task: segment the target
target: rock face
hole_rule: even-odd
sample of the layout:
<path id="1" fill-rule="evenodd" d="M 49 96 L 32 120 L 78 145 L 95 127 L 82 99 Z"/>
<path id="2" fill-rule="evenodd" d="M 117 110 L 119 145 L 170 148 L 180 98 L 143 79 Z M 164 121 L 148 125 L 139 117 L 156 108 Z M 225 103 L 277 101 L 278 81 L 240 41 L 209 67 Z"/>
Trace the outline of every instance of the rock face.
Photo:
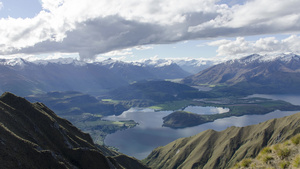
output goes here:
<path id="1" fill-rule="evenodd" d="M 237 162 L 245 158 L 255 157 L 263 147 L 282 142 L 290 138 L 300 132 L 300 113 L 294 115 L 278 119 L 271 120 L 255 125 L 244 127 L 231 127 L 219 132 L 212 130 L 208 130 L 191 137 L 179 139 L 165 146 L 156 148 L 144 161 L 151 168 L 205 168 L 209 169 L 216 168 L 230 168 Z"/>
<path id="2" fill-rule="evenodd" d="M 10 93 L 4 93 L 0 98 L 0 162 L 1 168 L 26 168 L 30 169 L 51 168 L 122 168 L 146 168 L 136 160 L 124 155 L 121 155 L 104 147 L 97 147 L 93 142 L 91 138 L 88 134 L 82 132 L 66 120 L 59 117 L 42 103 L 36 103 L 32 104 L 23 98 L 14 95 Z"/>

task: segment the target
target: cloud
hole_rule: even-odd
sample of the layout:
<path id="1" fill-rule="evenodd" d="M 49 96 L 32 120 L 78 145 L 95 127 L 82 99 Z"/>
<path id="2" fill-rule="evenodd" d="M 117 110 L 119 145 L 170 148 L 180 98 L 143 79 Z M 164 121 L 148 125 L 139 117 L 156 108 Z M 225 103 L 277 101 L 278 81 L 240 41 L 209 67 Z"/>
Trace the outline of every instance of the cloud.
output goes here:
<path id="1" fill-rule="evenodd" d="M 208 43 L 208 45 L 213 46 L 217 46 L 218 48 L 217 50 L 218 56 L 225 56 L 230 58 L 231 57 L 243 56 L 255 53 L 259 54 L 274 53 L 284 53 L 291 52 L 295 53 L 300 54 L 300 36 L 295 35 L 291 35 L 291 36 L 285 39 L 281 40 L 279 40 L 274 37 L 260 38 L 259 40 L 255 41 L 246 41 L 245 38 L 241 37 L 237 37 L 236 40 L 221 40 L 215 41 Z"/>
<path id="2" fill-rule="evenodd" d="M 102 55 L 103 56 L 110 56 L 108 57 L 117 56 L 132 55 L 133 54 L 132 49 L 126 48 L 128 49 L 117 50 L 108 52 Z"/>
<path id="3" fill-rule="evenodd" d="M 155 44 L 163 44 L 202 38 L 212 38 L 254 35 L 270 33 L 274 34 L 279 33 L 297 33 L 300 29 L 300 11 L 296 8 L 300 5 L 300 1 L 290 0 L 281 1 L 261 0 L 242 1 L 243 3 L 224 4 L 218 0 L 187 0 L 183 1 L 171 0 L 146 0 L 142 1 L 138 0 L 129 0 L 125 1 L 115 0 L 87 0 L 83 1 L 77 0 L 42 0 L 42 5 L 43 9 L 35 18 L 18 19 L 12 18 L 0 19 L 0 54 L 9 54 L 24 53 L 29 54 L 52 53 L 58 52 L 67 53 L 79 53 L 81 59 L 93 59 L 99 54 L 106 53 L 112 51 L 139 46 Z M 239 43 L 247 43 L 243 39 L 239 39 Z M 246 50 L 235 48 L 236 52 Z M 264 42 L 268 46 L 266 39 Z"/>
<path id="4" fill-rule="evenodd" d="M 3 7 L 3 4 L 0 0 L 0 11 Z"/>
<path id="5" fill-rule="evenodd" d="M 63 5 L 64 1 L 65 0 L 50 0 L 52 1 L 46 0 L 41 0 L 42 6 L 43 9 L 47 11 L 52 12 L 56 10 L 59 6 Z"/>

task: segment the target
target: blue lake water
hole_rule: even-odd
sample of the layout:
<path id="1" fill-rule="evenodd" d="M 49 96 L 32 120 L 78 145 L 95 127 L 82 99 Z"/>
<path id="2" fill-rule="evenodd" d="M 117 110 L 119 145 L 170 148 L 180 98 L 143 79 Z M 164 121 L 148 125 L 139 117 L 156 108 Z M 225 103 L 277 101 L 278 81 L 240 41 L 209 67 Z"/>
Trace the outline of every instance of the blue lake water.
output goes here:
<path id="1" fill-rule="evenodd" d="M 111 146 L 119 148 L 119 151 L 130 156 L 140 159 L 146 158 L 152 150 L 159 146 L 163 146 L 179 138 L 192 136 L 208 129 L 213 129 L 217 131 L 223 130 L 231 126 L 236 126 L 240 127 L 259 123 L 270 119 L 283 117 L 294 114 L 300 111 L 276 111 L 263 115 L 248 115 L 237 117 L 232 117 L 215 120 L 214 122 L 207 123 L 197 126 L 188 128 L 180 129 L 173 129 L 165 127 L 162 127 L 163 122 L 162 118 L 173 112 L 169 111 L 162 111 L 158 112 L 151 109 L 143 108 L 132 108 L 129 110 L 124 112 L 119 116 L 111 116 L 105 117 L 105 119 L 118 121 L 119 120 L 133 120 L 139 123 L 139 125 L 131 129 L 124 130 L 108 135 L 105 140 L 105 144 Z M 300 105 L 300 96 L 276 95 L 253 95 L 250 97 L 260 97 L 273 99 L 280 100 L 284 100 L 296 105 Z M 218 108 L 220 109 L 219 113 L 227 109 Z M 198 105 L 196 111 L 199 111 L 199 107 Z"/>

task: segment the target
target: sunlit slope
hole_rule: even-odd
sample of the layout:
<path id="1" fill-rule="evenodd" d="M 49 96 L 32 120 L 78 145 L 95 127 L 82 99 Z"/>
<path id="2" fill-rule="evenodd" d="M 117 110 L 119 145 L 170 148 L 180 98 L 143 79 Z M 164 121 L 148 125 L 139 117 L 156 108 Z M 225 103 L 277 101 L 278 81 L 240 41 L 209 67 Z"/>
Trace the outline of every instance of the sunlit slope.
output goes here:
<path id="1" fill-rule="evenodd" d="M 291 168 L 293 169 L 300 168 L 300 134 L 297 135 L 288 140 L 283 143 L 277 144 L 263 148 L 256 158 L 247 158 L 238 163 L 233 167 L 234 169 L 241 168 L 247 169 L 258 168 Z"/>

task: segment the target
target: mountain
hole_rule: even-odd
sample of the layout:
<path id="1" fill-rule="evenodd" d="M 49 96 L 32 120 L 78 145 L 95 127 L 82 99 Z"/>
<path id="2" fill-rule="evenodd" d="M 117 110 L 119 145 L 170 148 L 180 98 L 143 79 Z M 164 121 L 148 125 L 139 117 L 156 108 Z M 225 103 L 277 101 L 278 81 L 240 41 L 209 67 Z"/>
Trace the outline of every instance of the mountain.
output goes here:
<path id="1" fill-rule="evenodd" d="M 115 73 L 120 75 L 125 78 L 130 82 L 135 81 L 147 80 L 154 79 L 172 79 L 183 78 L 188 76 L 191 75 L 191 74 L 183 70 L 180 66 L 173 62 L 169 60 L 165 60 L 153 61 L 148 60 L 141 62 L 125 62 L 109 59 L 102 61 L 101 63 L 103 66 L 111 70 Z"/>
<path id="2" fill-rule="evenodd" d="M 293 54 L 269 55 L 259 55 L 255 54 L 243 58 L 229 61 L 213 66 L 183 80 L 184 84 L 201 85 L 209 85 L 226 86 L 226 88 L 219 89 L 220 91 L 227 92 L 231 92 L 235 90 L 235 92 L 244 94 L 263 93 L 271 94 L 278 93 L 300 93 L 300 89 L 298 84 L 300 83 L 300 56 Z"/>
<path id="3" fill-rule="evenodd" d="M 0 78 L 1 84 L 0 82 L 1 92 L 8 91 L 24 96 L 31 94 L 47 92 L 52 91 L 67 91 L 74 90 L 94 94 L 103 90 L 122 86 L 120 85 L 129 83 L 124 79 L 119 76 L 117 76 L 108 69 L 103 67 L 96 64 L 92 64 L 84 63 L 74 60 L 71 62 L 55 62 L 39 63 L 29 62 L 24 60 L 20 60 L 17 64 L 6 64 L 9 63 L 15 63 L 10 60 L 4 60 L 2 59 L 0 63 L 1 76 Z"/>
<path id="4" fill-rule="evenodd" d="M 22 96 L 26 96 L 32 94 L 54 91 L 78 91 L 96 96 L 103 92 L 123 86 L 136 81 L 154 79 L 162 79 L 184 78 L 190 74 L 181 69 L 177 64 L 173 63 L 173 64 L 157 66 L 158 65 L 149 65 L 123 62 L 110 59 L 100 62 L 88 63 L 68 58 L 67 59 L 63 59 L 44 61 L 37 61 L 31 62 L 21 59 L 0 59 L 0 68 L 1 72 L 0 79 L 0 92 L 9 91 Z"/>
<path id="5" fill-rule="evenodd" d="M 245 158 L 255 157 L 265 146 L 269 146 L 274 144 L 281 143 L 295 135 L 300 133 L 300 113 L 298 113 L 293 115 L 277 119 L 273 119 L 259 124 L 243 127 L 230 127 L 222 131 L 207 130 L 194 136 L 179 139 L 165 146 L 156 148 L 144 161 L 145 164 L 152 168 L 179 168 L 177 169 L 186 168 L 198 168 L 211 169 L 215 168 L 217 169 L 234 167 L 233 165 Z"/>
<path id="6" fill-rule="evenodd" d="M 184 70 L 192 74 L 195 74 L 212 66 L 216 64 L 217 62 L 213 60 L 192 59 L 185 59 L 181 60 L 174 60 L 174 62 L 178 65 Z"/>
<path id="7" fill-rule="evenodd" d="M 1 168 L 23 168 L 27 169 L 54 168 L 136 168 L 147 168 L 134 159 L 110 150 L 102 146 L 96 146 L 89 135 L 80 131 L 69 122 L 59 117 L 42 103 L 31 103 L 24 99 L 25 98 L 18 97 L 10 93 L 4 93 L 0 98 L 0 158 L 0 162 Z"/>
<path id="8" fill-rule="evenodd" d="M 198 90 L 189 86 L 182 84 L 172 82 L 168 81 L 141 81 L 136 83 L 113 90 L 109 92 L 104 96 L 103 97 L 107 97 L 111 99 L 122 100 L 132 100 L 136 99 L 143 100 L 148 100 L 151 102 L 162 102 L 178 100 L 181 95 L 184 95 L 184 93 L 193 92 L 197 92 Z"/>
<path id="9" fill-rule="evenodd" d="M 176 64 L 182 69 L 187 72 L 191 74 L 194 74 L 200 72 L 200 71 L 210 67 L 213 65 L 215 65 L 217 62 L 213 60 L 205 59 L 193 59 L 189 58 L 181 59 L 182 58 L 178 59 L 172 58 L 174 59 L 151 59 L 143 60 L 136 62 L 144 65 L 155 66 L 163 66 L 172 64 Z"/>

